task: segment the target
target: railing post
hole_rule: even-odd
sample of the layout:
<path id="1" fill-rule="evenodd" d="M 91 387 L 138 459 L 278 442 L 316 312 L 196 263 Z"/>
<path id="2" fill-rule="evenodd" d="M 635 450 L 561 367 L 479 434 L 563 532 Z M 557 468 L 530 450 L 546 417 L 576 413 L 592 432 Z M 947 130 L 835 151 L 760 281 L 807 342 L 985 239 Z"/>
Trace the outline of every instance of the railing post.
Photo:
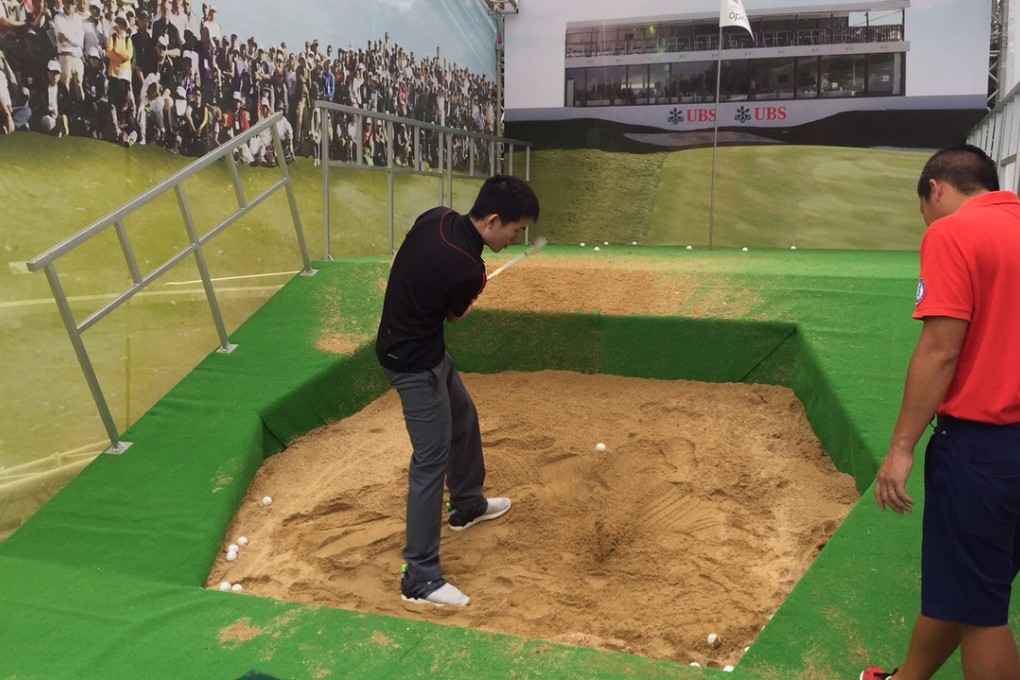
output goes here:
<path id="1" fill-rule="evenodd" d="M 196 260 L 199 272 L 214 321 L 220 341 L 220 346 L 216 351 L 222 353 L 231 353 L 237 346 L 230 344 L 217 300 L 214 286 L 212 282 L 192 214 L 181 184 L 177 184 L 174 188 Z"/>
<path id="2" fill-rule="evenodd" d="M 453 146 L 453 134 L 447 134 L 447 165 L 449 188 L 449 202 L 447 205 L 452 208 L 454 199 L 453 180 L 454 165 Z"/>
<path id="3" fill-rule="evenodd" d="M 236 161 L 232 152 L 224 156 L 227 163 L 230 168 L 232 180 L 236 197 L 240 208 L 246 208 L 248 204 L 243 188 Z"/>
<path id="4" fill-rule="evenodd" d="M 323 188 L 324 242 L 324 259 L 331 260 L 330 195 L 330 180 L 329 134 L 331 127 L 331 114 L 329 110 L 323 107 L 321 111 L 320 122 L 320 161 L 322 168 Z"/>
<path id="5" fill-rule="evenodd" d="M 415 127 L 413 148 L 414 162 L 415 170 L 421 172 L 424 168 L 421 156 L 421 136 L 423 132 L 422 128 Z"/>
<path id="6" fill-rule="evenodd" d="M 389 212 L 389 224 L 390 254 L 396 253 L 395 244 L 395 220 L 394 213 L 395 191 L 394 182 L 395 178 L 394 165 L 394 127 L 392 121 L 386 121 L 385 124 L 387 148 L 388 186 Z"/>
<path id="7" fill-rule="evenodd" d="M 139 285 L 142 281 L 142 277 L 137 260 L 130 242 L 123 220 L 118 220 L 115 224 L 115 228 L 122 251 L 132 277 L 132 281 L 135 285 Z"/>
<path id="8" fill-rule="evenodd" d="M 131 446 L 131 442 L 121 441 L 119 433 L 98 381 L 95 371 L 81 337 L 75 320 L 53 264 L 45 264 L 44 270 L 66 330 L 106 431 L 112 446 L 105 452 L 119 455 Z"/>
<path id="9" fill-rule="evenodd" d="M 363 152 L 364 140 L 364 131 L 365 117 L 361 115 L 356 116 L 357 124 L 356 155 L 357 155 L 356 162 L 359 165 L 364 164 Z"/>
<path id="10" fill-rule="evenodd" d="M 438 133 L 437 137 L 436 150 L 438 158 L 438 167 L 440 175 L 440 193 L 439 202 L 441 205 L 446 203 L 446 175 L 447 171 L 446 166 L 447 161 L 446 156 L 446 148 L 447 144 L 446 137 L 446 131 Z"/>
<path id="11" fill-rule="evenodd" d="M 468 174 L 473 177 L 475 173 L 476 150 L 476 146 L 473 138 L 467 137 L 465 139 L 469 147 L 469 169 Z"/>
<path id="12" fill-rule="evenodd" d="M 302 228 L 298 206 L 287 164 L 277 125 L 273 124 L 271 129 L 278 165 L 281 169 L 286 185 L 286 191 L 293 222 L 304 267 L 302 275 L 309 276 L 314 275 L 317 271 L 312 268 Z"/>

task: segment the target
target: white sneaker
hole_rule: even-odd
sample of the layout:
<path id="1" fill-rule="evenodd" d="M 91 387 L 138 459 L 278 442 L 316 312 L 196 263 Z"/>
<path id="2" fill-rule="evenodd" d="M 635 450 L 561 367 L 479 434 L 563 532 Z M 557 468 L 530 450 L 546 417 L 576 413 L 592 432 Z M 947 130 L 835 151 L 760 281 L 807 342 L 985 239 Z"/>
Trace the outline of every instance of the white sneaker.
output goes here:
<path id="1" fill-rule="evenodd" d="M 431 604 L 437 606 L 465 606 L 469 604 L 470 598 L 457 588 L 441 579 L 442 584 L 437 588 L 431 589 L 435 582 L 419 583 L 412 582 L 404 576 L 401 583 L 402 597 L 403 601 L 419 604 Z"/>
<path id="2" fill-rule="evenodd" d="M 480 522 L 495 519 L 500 517 L 507 513 L 510 509 L 512 504 L 510 499 L 505 497 L 487 498 L 487 506 L 485 511 L 481 514 L 469 519 L 466 517 L 460 517 L 457 509 L 450 509 L 448 516 L 448 522 L 452 530 L 457 531 L 462 531 Z"/>

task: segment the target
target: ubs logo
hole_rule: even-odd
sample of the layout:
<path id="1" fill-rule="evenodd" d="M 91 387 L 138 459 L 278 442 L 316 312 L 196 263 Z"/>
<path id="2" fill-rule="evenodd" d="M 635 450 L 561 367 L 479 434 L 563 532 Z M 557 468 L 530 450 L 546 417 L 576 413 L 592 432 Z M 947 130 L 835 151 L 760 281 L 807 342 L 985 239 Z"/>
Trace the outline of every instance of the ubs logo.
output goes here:
<path id="1" fill-rule="evenodd" d="M 745 106 L 740 106 L 734 118 L 738 122 L 743 124 L 753 119 L 757 121 L 782 121 L 787 119 L 787 108 L 784 106 L 777 107 L 773 106 L 762 106 L 756 107 L 752 110 Z"/>

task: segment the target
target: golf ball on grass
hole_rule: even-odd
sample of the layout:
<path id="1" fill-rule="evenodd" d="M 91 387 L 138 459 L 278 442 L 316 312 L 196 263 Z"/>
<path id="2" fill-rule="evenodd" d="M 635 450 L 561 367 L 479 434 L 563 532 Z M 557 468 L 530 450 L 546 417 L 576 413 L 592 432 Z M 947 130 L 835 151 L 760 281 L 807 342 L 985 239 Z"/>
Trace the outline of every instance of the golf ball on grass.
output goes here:
<path id="1" fill-rule="evenodd" d="M 601 453 L 606 451 L 606 446 L 603 442 L 598 442 L 595 447 L 596 451 Z"/>
<path id="2" fill-rule="evenodd" d="M 585 247 L 586 244 L 583 242 L 579 243 L 580 247 Z"/>
<path id="3" fill-rule="evenodd" d="M 270 506 L 273 502 L 273 499 L 269 496 L 267 496 L 263 498 L 261 502 L 262 506 L 266 507 Z"/>
<path id="4" fill-rule="evenodd" d="M 220 583 L 219 586 L 219 590 L 223 592 L 228 592 L 230 591 L 232 586 L 229 582 L 225 581 Z"/>
<path id="5" fill-rule="evenodd" d="M 694 249 L 693 248 L 691 245 L 687 245 L 686 248 L 686 250 L 690 251 Z"/>
<path id="6" fill-rule="evenodd" d="M 747 247 L 743 247 L 742 250 L 742 252 L 748 252 L 748 248 Z"/>

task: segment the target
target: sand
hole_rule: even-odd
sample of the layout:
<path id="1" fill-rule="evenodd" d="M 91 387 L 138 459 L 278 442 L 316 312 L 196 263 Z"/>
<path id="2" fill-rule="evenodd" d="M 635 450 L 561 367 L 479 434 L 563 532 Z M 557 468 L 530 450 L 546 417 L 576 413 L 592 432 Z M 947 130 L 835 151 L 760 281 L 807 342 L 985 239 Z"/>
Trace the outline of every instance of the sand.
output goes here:
<path id="1" fill-rule="evenodd" d="M 555 371 L 461 374 L 478 407 L 488 470 L 486 494 L 511 496 L 515 505 L 505 517 L 458 533 L 444 526 L 441 556 L 445 577 L 473 598 L 468 608 L 440 608 L 402 603 L 399 582 L 410 449 L 397 396 L 392 390 L 355 415 L 315 431 L 265 462 L 224 539 L 224 548 L 243 534 L 251 540 L 234 563 L 218 558 L 207 583 L 213 589 L 223 580 L 244 585 L 244 596 L 253 595 L 408 618 L 720 668 L 735 665 L 858 499 L 851 476 L 836 471 L 811 429 L 801 404 L 789 389 L 777 386 L 653 380 Z M 504 307 L 544 289 L 562 291 L 546 308 L 616 313 L 672 314 L 684 304 L 663 294 L 642 309 L 640 291 L 679 291 L 675 273 L 613 274 L 622 283 L 593 303 L 585 265 L 574 268 L 531 267 L 528 289 L 509 272 L 489 286 L 487 304 Z M 722 640 L 717 648 L 707 644 L 711 632 Z M 266 508 L 259 501 L 268 494 L 275 501 Z"/>

